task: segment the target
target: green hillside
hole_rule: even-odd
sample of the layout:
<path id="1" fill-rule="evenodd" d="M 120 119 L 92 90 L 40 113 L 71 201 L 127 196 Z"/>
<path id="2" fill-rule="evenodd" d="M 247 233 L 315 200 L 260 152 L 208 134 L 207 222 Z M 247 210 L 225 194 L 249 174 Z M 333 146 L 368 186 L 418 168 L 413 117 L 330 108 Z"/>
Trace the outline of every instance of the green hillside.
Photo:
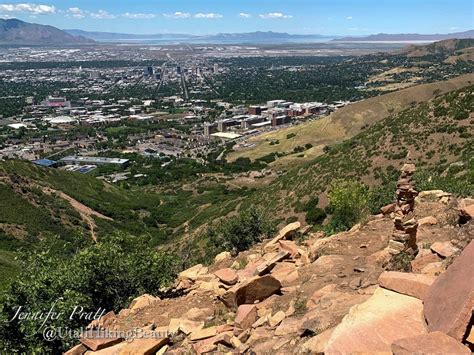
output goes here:
<path id="1" fill-rule="evenodd" d="M 290 170 L 267 187 L 258 192 L 248 200 L 247 204 L 263 204 L 283 218 L 293 215 L 301 217 L 305 209 L 304 205 L 312 198 L 318 198 L 320 207 L 325 207 L 327 201 L 324 193 L 334 179 L 352 179 L 360 181 L 374 189 L 372 208 L 374 212 L 382 205 L 391 201 L 392 196 L 401 165 L 409 151 L 415 160 L 418 170 L 416 178 L 420 189 L 441 189 L 461 195 L 472 195 L 474 191 L 474 126 L 473 103 L 474 85 L 437 97 L 427 103 L 423 103 L 382 120 L 371 127 L 363 129 L 356 136 L 337 145 L 324 147 L 324 154 L 309 162 Z"/>
<path id="2" fill-rule="evenodd" d="M 421 103 L 399 113 L 394 113 L 370 127 L 362 127 L 357 135 L 339 144 L 323 147 L 323 155 L 288 170 L 269 185 L 256 189 L 233 187 L 226 183 L 226 179 L 202 175 L 186 187 L 182 181 L 156 186 L 124 188 L 106 183 L 91 176 L 51 169 L 44 169 L 27 162 L 7 161 L 0 163 L 0 197 L 3 202 L 0 207 L 0 274 L 9 275 L 15 272 L 14 252 L 22 248 L 34 248 L 39 240 L 50 241 L 60 254 L 66 256 L 78 248 L 92 244 L 91 230 L 81 211 L 59 194 L 64 193 L 95 213 L 89 217 L 95 225 L 95 233 L 98 241 L 120 231 L 129 236 L 131 243 L 136 236 L 148 235 L 150 247 L 168 245 L 175 247 L 177 238 L 192 236 L 197 229 L 219 218 L 251 206 L 260 206 L 269 211 L 281 221 L 300 219 L 303 223 L 309 212 L 313 221 L 323 222 L 315 208 L 325 208 L 328 204 L 325 192 L 335 179 L 357 180 L 372 188 L 370 207 L 373 212 L 391 200 L 400 167 L 408 152 L 412 153 L 419 169 L 416 176 L 420 189 L 441 189 L 461 195 L 471 195 L 474 190 L 474 119 L 472 111 L 474 85 L 462 89 L 441 95 L 426 103 Z"/>

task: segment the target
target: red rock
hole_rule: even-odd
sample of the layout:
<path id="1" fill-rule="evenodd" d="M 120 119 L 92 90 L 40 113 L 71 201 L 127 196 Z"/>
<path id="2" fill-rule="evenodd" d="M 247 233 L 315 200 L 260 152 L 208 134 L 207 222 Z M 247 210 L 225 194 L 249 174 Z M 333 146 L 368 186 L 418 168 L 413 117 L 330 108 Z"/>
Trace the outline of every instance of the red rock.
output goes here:
<path id="1" fill-rule="evenodd" d="M 130 342 L 127 342 L 125 346 L 120 350 L 120 355 L 152 355 L 156 353 L 159 349 L 168 343 L 168 338 L 137 338 Z"/>
<path id="2" fill-rule="evenodd" d="M 324 354 L 367 353 L 390 353 L 392 344 L 395 340 L 426 333 L 422 315 L 423 309 L 422 302 L 415 298 L 393 292 L 379 287 L 366 302 L 353 306 L 331 335 Z"/>
<path id="3" fill-rule="evenodd" d="M 298 229 L 299 229 L 301 225 L 300 222 L 295 222 L 289 224 L 283 228 L 279 231 L 278 235 L 265 245 L 265 250 L 271 249 L 279 241 L 295 234 Z"/>
<path id="4" fill-rule="evenodd" d="M 198 329 L 192 332 L 189 338 L 192 342 L 193 341 L 214 337 L 217 333 L 217 329 L 216 325 L 211 327 L 200 329 Z M 223 334 L 225 333 L 220 333 Z"/>
<path id="5" fill-rule="evenodd" d="M 270 327 L 275 327 L 282 322 L 285 318 L 286 317 L 285 312 L 281 311 L 276 312 L 273 316 L 269 317 L 268 322 Z"/>
<path id="6" fill-rule="evenodd" d="M 219 270 L 214 273 L 217 278 L 219 278 L 219 280 L 225 284 L 230 285 L 234 285 L 238 280 L 238 275 L 232 269 L 228 268 L 224 268 Z"/>
<path id="7" fill-rule="evenodd" d="M 421 274 L 436 276 L 437 276 L 444 272 L 445 271 L 445 267 L 443 263 L 444 262 L 435 262 L 427 264 L 421 271 Z"/>
<path id="8" fill-rule="evenodd" d="M 235 326 L 239 328 L 239 330 L 245 330 L 251 327 L 253 323 L 257 320 L 257 309 L 255 305 L 251 304 L 243 304 L 238 307 L 235 320 Z"/>
<path id="9" fill-rule="evenodd" d="M 380 208 L 380 213 L 384 214 L 382 215 L 387 215 L 395 211 L 396 204 L 395 203 L 391 203 L 391 204 L 384 206 Z"/>
<path id="10" fill-rule="evenodd" d="M 261 277 L 257 276 L 241 284 L 235 285 L 230 289 L 221 297 L 224 304 L 225 304 L 229 307 L 235 307 L 244 304 L 252 304 L 257 301 L 261 301 L 278 292 L 281 288 L 281 284 L 277 279 L 270 275 L 266 275 Z"/>
<path id="11" fill-rule="evenodd" d="M 63 354 L 66 355 L 83 355 L 88 349 L 82 344 L 78 344 Z"/>
<path id="12" fill-rule="evenodd" d="M 302 345 L 302 349 L 304 352 L 315 353 L 324 353 L 325 349 L 330 338 L 335 328 L 331 328 L 311 338 Z"/>
<path id="13" fill-rule="evenodd" d="M 211 352 L 216 350 L 218 344 L 222 344 L 228 346 L 232 346 L 232 333 L 227 332 L 225 333 L 218 334 L 210 338 L 205 339 L 200 341 L 193 345 L 194 350 L 199 354 Z"/>
<path id="14" fill-rule="evenodd" d="M 282 336 L 290 334 L 295 334 L 299 332 L 299 330 L 300 320 L 295 318 L 285 318 L 276 329 L 274 335 L 277 336 Z"/>
<path id="15" fill-rule="evenodd" d="M 441 331 L 449 335 L 459 341 L 461 341 L 466 332 L 474 307 L 474 269 L 473 265 L 474 255 L 474 241 L 472 241 L 448 268 L 444 273 L 439 276 L 429 290 L 424 299 L 424 313 L 428 326 L 429 332 Z"/>
<path id="16" fill-rule="evenodd" d="M 419 274 L 406 273 L 390 271 L 386 271 L 381 274 L 378 280 L 379 284 L 384 288 L 392 290 L 396 292 L 415 297 L 422 300 L 428 290 L 433 283 L 437 277 Z"/>
<path id="17" fill-rule="evenodd" d="M 289 257 L 291 253 L 285 250 L 283 250 L 279 252 L 272 258 L 271 258 L 258 266 L 255 272 L 255 275 L 257 275 L 261 276 L 265 274 L 270 272 L 275 266 L 277 263 Z"/>
<path id="18" fill-rule="evenodd" d="M 93 351 L 95 351 L 110 347 L 119 343 L 123 341 L 123 339 L 119 338 L 92 338 L 81 337 L 80 342 L 89 349 Z"/>
<path id="19" fill-rule="evenodd" d="M 466 222 L 472 219 L 474 219 L 474 204 L 471 204 L 471 205 L 461 208 L 460 211 L 461 218 L 465 220 Z"/>
<path id="20" fill-rule="evenodd" d="M 470 350 L 459 342 L 442 332 L 438 331 L 407 338 L 399 339 L 392 344 L 391 349 L 394 355 L 426 354 L 471 354 Z"/>
<path id="21" fill-rule="evenodd" d="M 156 302 L 160 301 L 160 298 L 146 294 L 144 294 L 134 299 L 130 305 L 129 309 L 132 311 L 137 311 L 146 307 Z"/>
<path id="22" fill-rule="evenodd" d="M 234 328 L 232 325 L 228 324 L 224 324 L 216 327 L 216 330 L 217 334 L 229 332 L 232 332 Z"/>
<path id="23" fill-rule="evenodd" d="M 298 280 L 299 274 L 297 268 L 295 264 L 290 262 L 280 262 L 272 269 L 271 274 L 273 276 L 281 283 L 282 287 L 289 286 Z"/>
<path id="24" fill-rule="evenodd" d="M 299 255 L 299 249 L 296 243 L 292 241 L 288 240 L 280 240 L 279 243 L 279 245 L 281 249 L 289 252 L 292 259 Z"/>
<path id="25" fill-rule="evenodd" d="M 430 252 L 430 254 L 425 255 L 418 257 L 411 261 L 412 272 L 416 273 L 420 273 L 428 264 L 441 261 L 440 257 L 436 254 L 434 254 Z"/>
<path id="26" fill-rule="evenodd" d="M 458 250 L 448 241 L 444 242 L 437 242 L 432 244 L 431 246 L 431 250 L 439 255 L 444 258 L 449 257 L 456 253 Z"/>
<path id="27" fill-rule="evenodd" d="M 429 216 L 422 218 L 418 220 L 418 222 L 419 226 L 426 225 L 436 225 L 438 222 L 436 218 L 432 216 Z"/>

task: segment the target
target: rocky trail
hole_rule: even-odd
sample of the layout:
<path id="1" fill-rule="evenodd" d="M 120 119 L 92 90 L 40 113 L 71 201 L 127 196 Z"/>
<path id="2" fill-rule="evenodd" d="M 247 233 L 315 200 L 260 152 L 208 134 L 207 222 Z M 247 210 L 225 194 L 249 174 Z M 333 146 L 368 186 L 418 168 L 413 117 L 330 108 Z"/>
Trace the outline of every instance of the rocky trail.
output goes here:
<path id="1" fill-rule="evenodd" d="M 197 265 L 180 273 L 174 289 L 183 291 L 183 296 L 163 300 L 150 295 L 143 295 L 134 300 L 130 306 L 116 314 L 112 312 L 90 325 L 90 329 L 107 329 L 111 331 L 129 331 L 154 332 L 154 338 L 129 340 L 85 338 L 66 354 L 162 354 L 247 353 L 251 354 L 290 353 L 312 354 L 379 353 L 395 354 L 422 353 L 470 353 L 473 349 L 472 312 L 474 304 L 474 241 L 474 199 L 458 200 L 444 191 L 424 191 L 415 198 L 410 217 L 417 220 L 416 257 L 393 264 L 388 261 L 394 255 L 389 246 L 397 216 L 394 206 L 383 207 L 381 214 L 370 217 L 366 223 L 356 226 L 350 231 L 326 237 L 321 233 L 309 233 L 296 222 L 285 227 L 275 236 L 234 257 L 226 252 L 219 254 L 211 266 Z"/>

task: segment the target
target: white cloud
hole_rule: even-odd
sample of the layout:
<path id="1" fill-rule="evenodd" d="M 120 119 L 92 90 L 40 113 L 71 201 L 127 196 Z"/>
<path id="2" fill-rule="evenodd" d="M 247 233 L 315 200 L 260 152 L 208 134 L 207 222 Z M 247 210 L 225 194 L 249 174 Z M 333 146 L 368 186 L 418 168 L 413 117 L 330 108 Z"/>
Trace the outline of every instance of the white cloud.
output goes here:
<path id="1" fill-rule="evenodd" d="M 131 19 L 152 19 L 156 17 L 156 15 L 155 14 L 147 13 L 131 13 L 127 12 L 121 15 L 123 17 Z"/>
<path id="2" fill-rule="evenodd" d="M 0 12 L 8 12 L 27 13 L 35 15 L 48 14 L 55 14 L 57 9 L 53 6 L 40 4 L 26 3 L 20 3 L 18 4 L 0 4 Z"/>
<path id="3" fill-rule="evenodd" d="M 450 27 L 449 30 L 458 30 L 461 28 L 459 27 L 453 26 L 455 27 Z"/>
<path id="4" fill-rule="evenodd" d="M 165 17 L 178 19 L 189 18 L 191 17 L 191 15 L 190 13 L 182 12 L 176 12 L 173 14 L 164 14 Z"/>
<path id="5" fill-rule="evenodd" d="M 71 7 L 73 8 L 69 8 L 66 12 L 67 12 L 67 17 L 72 17 L 78 19 L 82 19 L 86 17 L 86 11 L 83 10 L 77 7 Z"/>
<path id="6" fill-rule="evenodd" d="M 265 19 L 288 19 L 294 17 L 291 15 L 287 15 L 282 13 L 276 12 L 272 12 L 274 13 L 263 14 L 259 15 L 260 18 Z"/>
<path id="7" fill-rule="evenodd" d="M 198 13 L 194 15 L 195 18 L 208 19 L 216 19 L 224 17 L 220 14 L 216 13 Z"/>
<path id="8" fill-rule="evenodd" d="M 116 18 L 116 16 L 107 12 L 108 11 L 102 10 L 98 10 L 98 11 L 94 13 L 90 13 L 90 15 L 92 18 L 99 19 L 112 19 Z"/>
<path id="9" fill-rule="evenodd" d="M 346 16 L 346 20 L 351 20 L 354 18 L 352 16 L 348 16 L 347 18 Z"/>
<path id="10" fill-rule="evenodd" d="M 242 18 L 250 18 L 253 16 L 250 14 L 241 12 L 240 14 L 239 12 L 239 17 Z"/>

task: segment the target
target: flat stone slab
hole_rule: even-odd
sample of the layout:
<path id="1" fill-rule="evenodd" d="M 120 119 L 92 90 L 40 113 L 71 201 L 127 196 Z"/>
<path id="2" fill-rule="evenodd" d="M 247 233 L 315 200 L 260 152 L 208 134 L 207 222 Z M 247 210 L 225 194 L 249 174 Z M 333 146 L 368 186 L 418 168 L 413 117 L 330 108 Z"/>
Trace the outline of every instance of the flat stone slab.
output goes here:
<path id="1" fill-rule="evenodd" d="M 438 277 L 428 291 L 424 299 L 424 313 L 428 326 L 429 332 L 441 331 L 449 335 L 460 342 L 467 331 L 467 327 L 472 316 L 472 311 L 474 307 L 474 241 L 472 241 L 448 268 L 445 272 Z"/>
<path id="2" fill-rule="evenodd" d="M 471 354 L 470 350 L 459 342 L 442 332 L 437 331 L 430 333 L 397 340 L 392 344 L 391 349 L 394 355 L 426 354 Z"/>
<path id="3" fill-rule="evenodd" d="M 406 295 L 415 297 L 422 300 L 432 284 L 435 281 L 436 277 L 427 275 L 389 271 L 382 273 L 378 280 L 380 285 L 385 288 Z"/>
<path id="4" fill-rule="evenodd" d="M 333 332 L 326 347 L 325 354 L 334 354 L 362 352 L 366 353 L 381 352 L 391 353 L 391 343 L 399 339 L 415 336 L 426 333 L 423 317 L 423 306 L 421 300 L 381 288 L 378 288 L 366 302 L 352 307 L 349 312 Z"/>

